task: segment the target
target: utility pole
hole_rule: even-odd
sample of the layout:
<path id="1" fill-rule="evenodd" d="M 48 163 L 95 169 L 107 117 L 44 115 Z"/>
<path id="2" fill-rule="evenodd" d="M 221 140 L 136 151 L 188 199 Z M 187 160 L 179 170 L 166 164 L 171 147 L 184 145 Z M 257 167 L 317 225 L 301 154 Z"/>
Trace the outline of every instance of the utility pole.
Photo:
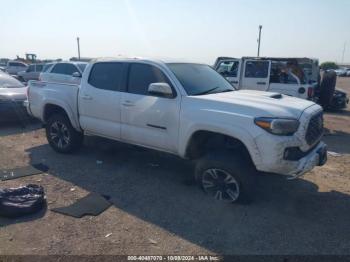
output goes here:
<path id="1" fill-rule="evenodd" d="M 80 54 L 80 41 L 79 37 L 77 37 L 77 41 L 78 51 L 78 58 L 80 62 L 80 57 L 81 59 Z"/>
<path id="2" fill-rule="evenodd" d="M 259 33 L 258 44 L 258 48 L 257 57 L 261 56 L 260 55 L 260 50 L 261 36 L 262 25 L 259 25 Z"/>
<path id="3" fill-rule="evenodd" d="M 346 49 L 346 43 L 345 41 L 342 55 L 342 61 L 341 59 L 343 65 L 344 62 L 344 58 Z"/>

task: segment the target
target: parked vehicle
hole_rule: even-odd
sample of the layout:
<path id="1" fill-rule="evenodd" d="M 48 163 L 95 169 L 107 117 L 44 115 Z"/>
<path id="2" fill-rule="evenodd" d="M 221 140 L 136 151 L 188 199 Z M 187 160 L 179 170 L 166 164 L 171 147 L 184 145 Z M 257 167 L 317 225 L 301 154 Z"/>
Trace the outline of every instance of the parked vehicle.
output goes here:
<path id="1" fill-rule="evenodd" d="M 20 80 L 26 82 L 30 80 L 39 80 L 39 76 L 43 69 L 44 65 L 45 64 L 32 64 L 28 66 L 28 68 L 24 71 L 22 71 L 18 72 L 18 76 Z"/>
<path id="2" fill-rule="evenodd" d="M 40 119 L 45 125 L 48 142 L 55 151 L 62 153 L 72 152 L 81 146 L 84 135 L 96 135 L 177 155 L 183 158 L 192 160 L 196 162 L 195 177 L 204 190 L 217 199 L 231 202 L 244 201 L 254 194 L 254 175 L 255 170 L 286 175 L 296 178 L 311 170 L 315 166 L 323 165 L 327 160 L 326 146 L 321 140 L 323 132 L 322 108 L 313 102 L 275 93 L 249 90 L 236 91 L 231 84 L 210 67 L 202 64 L 165 62 L 146 59 L 112 59 L 108 60 L 96 60 L 89 64 L 84 72 L 80 85 L 29 81 L 27 109 L 32 116 Z"/>
<path id="3" fill-rule="evenodd" d="M 13 77 L 4 72 L 0 72 L 0 112 L 2 116 L 10 114 L 12 115 L 15 114 L 17 109 L 21 109 L 24 113 L 27 110 L 24 110 L 23 103 L 27 98 L 26 93 L 27 88 L 19 81 Z"/>
<path id="4" fill-rule="evenodd" d="M 11 75 L 17 75 L 18 72 L 25 70 L 28 66 L 28 65 L 22 62 L 14 61 L 9 61 L 7 64 L 6 68 L 6 72 Z"/>
<path id="5" fill-rule="evenodd" d="M 225 57 L 219 57 L 214 64 L 214 69 L 217 71 L 238 89 L 258 90 L 263 91 L 276 92 L 299 98 L 311 100 L 314 98 L 316 83 L 309 81 L 310 75 L 312 76 L 314 72 L 311 70 L 307 77 L 302 69 L 298 64 L 298 60 L 291 58 L 268 58 L 244 57 L 240 59 Z"/>
<path id="6" fill-rule="evenodd" d="M 52 63 L 52 65 L 45 68 L 39 77 L 40 81 L 48 82 L 63 83 L 79 84 L 83 72 L 84 72 L 85 68 L 88 63 L 84 62 L 59 62 L 55 63 Z"/>
<path id="7" fill-rule="evenodd" d="M 344 67 L 342 68 L 341 68 L 334 70 L 337 76 L 343 77 L 347 76 L 347 74 L 350 69 Z"/>

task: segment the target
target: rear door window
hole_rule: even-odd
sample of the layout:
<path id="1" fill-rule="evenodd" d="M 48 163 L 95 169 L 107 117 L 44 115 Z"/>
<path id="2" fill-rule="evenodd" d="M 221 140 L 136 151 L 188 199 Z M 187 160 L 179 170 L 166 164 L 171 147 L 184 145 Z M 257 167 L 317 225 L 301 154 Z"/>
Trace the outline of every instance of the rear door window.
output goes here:
<path id="1" fill-rule="evenodd" d="M 89 76 L 88 83 L 96 88 L 107 90 L 119 91 L 120 89 L 124 73 L 124 65 L 123 63 L 111 62 L 105 62 L 103 63 L 98 63 L 94 64 Z"/>
<path id="2" fill-rule="evenodd" d="M 41 72 L 43 69 L 43 65 L 36 65 L 36 72 Z"/>
<path id="3" fill-rule="evenodd" d="M 35 70 L 35 65 L 30 65 L 27 70 L 27 72 L 34 72 Z"/>
<path id="4" fill-rule="evenodd" d="M 245 77 L 248 78 L 266 78 L 268 77 L 269 67 L 269 61 L 247 61 L 245 67 Z"/>

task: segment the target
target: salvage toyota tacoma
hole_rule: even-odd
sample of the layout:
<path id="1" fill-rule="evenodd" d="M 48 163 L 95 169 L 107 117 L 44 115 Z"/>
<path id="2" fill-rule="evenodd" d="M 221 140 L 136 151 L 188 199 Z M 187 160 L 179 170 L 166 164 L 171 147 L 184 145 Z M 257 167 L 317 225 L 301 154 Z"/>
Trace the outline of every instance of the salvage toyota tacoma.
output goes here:
<path id="1" fill-rule="evenodd" d="M 27 108 L 29 113 L 44 122 L 48 142 L 55 151 L 62 153 L 68 153 L 80 148 L 84 135 L 94 135 L 170 153 L 195 162 L 195 177 L 205 192 L 220 200 L 230 202 L 244 202 L 253 195 L 255 174 L 265 172 L 281 174 L 293 178 L 299 177 L 314 167 L 323 165 L 327 160 L 326 146 L 321 140 L 323 133 L 323 112 L 320 106 L 310 101 L 295 98 L 277 93 L 248 90 L 236 91 L 228 81 L 208 65 L 191 63 L 165 62 L 156 60 L 135 58 L 136 59 L 97 59 L 89 64 L 83 74 L 80 85 L 34 81 L 29 82 Z"/>

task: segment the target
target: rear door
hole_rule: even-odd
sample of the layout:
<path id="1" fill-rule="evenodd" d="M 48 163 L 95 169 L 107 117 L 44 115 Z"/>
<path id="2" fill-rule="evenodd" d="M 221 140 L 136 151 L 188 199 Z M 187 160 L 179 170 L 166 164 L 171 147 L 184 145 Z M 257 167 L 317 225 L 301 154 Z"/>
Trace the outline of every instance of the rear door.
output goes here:
<path id="1" fill-rule="evenodd" d="M 121 102 L 122 126 L 122 139 L 131 143 L 153 148 L 160 149 L 169 152 L 177 152 L 179 123 L 180 97 L 176 95 L 176 91 L 169 78 L 163 70 L 154 65 L 143 63 L 133 63 L 129 64 L 128 77 L 127 92 L 123 93 Z M 164 97 L 153 95 L 148 93 L 148 88 L 151 83 L 158 83 L 160 82 L 167 83 L 172 86 L 173 92 L 172 97 Z"/>
<path id="2" fill-rule="evenodd" d="M 241 89 L 245 89 L 265 91 L 268 90 L 269 86 L 269 78 L 271 65 L 271 61 L 265 60 L 260 60 L 246 59 L 248 60 L 244 60 L 243 73 L 241 83 Z"/>
<path id="3" fill-rule="evenodd" d="M 78 100 L 79 104 L 80 124 L 83 129 L 97 135 L 119 140 L 121 131 L 121 121 L 120 102 L 122 93 L 119 91 L 124 83 L 126 75 L 126 66 L 124 63 L 116 62 L 102 62 L 100 63 L 95 63 L 90 71 L 88 79 L 83 81 Z"/>
<path id="4" fill-rule="evenodd" d="M 45 80 L 51 82 L 63 83 L 78 84 L 80 83 L 80 78 L 74 77 L 73 78 L 73 73 L 78 72 L 80 73 L 79 69 L 74 65 L 69 63 L 57 63 L 51 70 L 51 71 L 46 77 L 45 75 Z"/>
<path id="5" fill-rule="evenodd" d="M 239 88 L 239 84 L 241 63 L 239 59 L 226 59 L 219 62 L 216 67 L 215 70 L 228 80 L 229 82 L 237 88 Z"/>

